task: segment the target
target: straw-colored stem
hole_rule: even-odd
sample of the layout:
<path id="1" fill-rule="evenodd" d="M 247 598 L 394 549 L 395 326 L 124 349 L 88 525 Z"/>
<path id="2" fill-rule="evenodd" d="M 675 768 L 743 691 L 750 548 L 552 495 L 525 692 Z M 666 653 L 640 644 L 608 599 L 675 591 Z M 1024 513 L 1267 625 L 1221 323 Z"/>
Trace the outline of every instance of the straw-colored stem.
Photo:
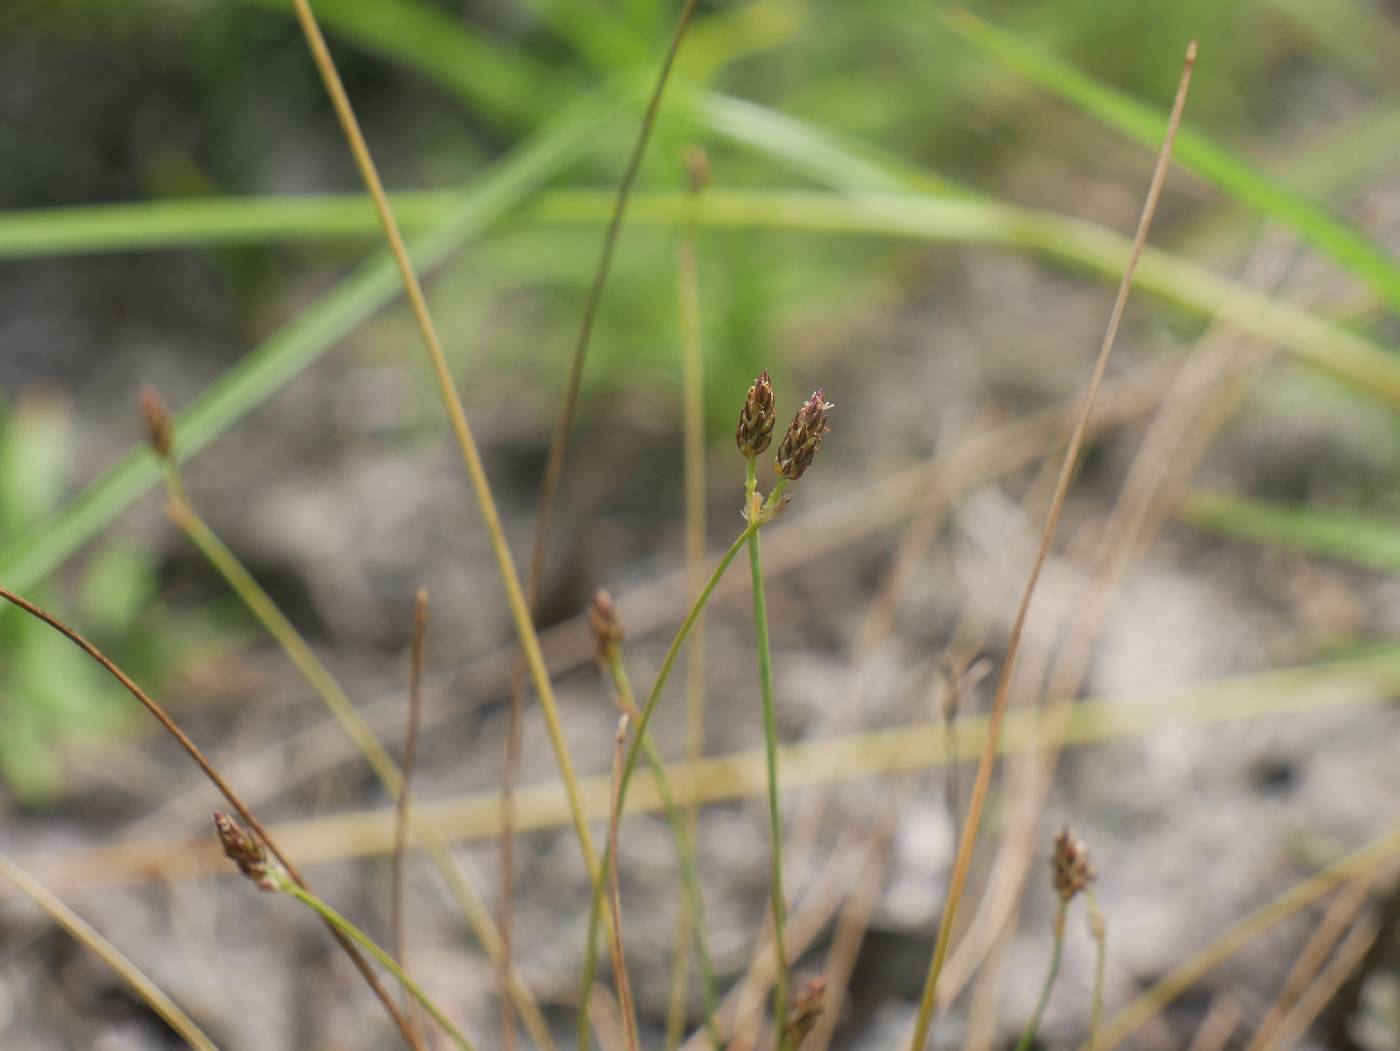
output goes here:
<path id="1" fill-rule="evenodd" d="M 593 275 L 571 361 L 565 396 L 550 442 L 538 508 L 537 524 L 527 574 L 526 603 L 532 624 L 537 611 L 555 499 L 562 474 L 592 334 L 635 181 L 658 115 L 663 95 L 682 42 L 693 19 L 696 0 L 685 0 L 650 94 L 644 114 L 613 203 L 600 254 Z M 514 792 L 522 747 L 524 695 L 523 685 L 517 679 L 512 688 L 507 734 L 506 758 L 501 779 L 502 840 L 500 865 L 502 889 L 501 923 L 504 949 L 499 967 L 503 988 L 511 981 L 511 934 L 513 929 L 514 837 Z M 513 1051 L 515 1044 L 514 1020 L 508 1004 L 502 1000 L 503 1051 Z"/>
<path id="2" fill-rule="evenodd" d="M 40 883 L 4 855 L 0 853 L 0 874 L 31 899 L 59 926 L 106 964 L 194 1051 L 218 1051 L 217 1047 L 161 988 L 115 946 Z"/>
<path id="3" fill-rule="evenodd" d="M 111 675 L 140 703 L 181 746 L 239 816 L 281 864 L 290 879 L 305 890 L 306 884 L 299 871 L 240 796 L 212 764 L 204 753 L 157 702 L 111 660 L 84 637 L 53 614 L 0 585 L 0 597 L 59 632 Z M 328 924 L 334 938 L 353 963 L 395 1024 L 409 1047 L 421 1051 L 421 1045 L 411 1027 L 362 954 L 345 934 Z"/>
<path id="4" fill-rule="evenodd" d="M 1095 944 L 1095 958 L 1089 1041 L 1089 1051 L 1097 1051 L 1103 1015 L 1107 952 L 1107 933 L 1106 922 L 1099 904 L 1092 891 L 1086 891 L 1089 932 Z"/>
<path id="5" fill-rule="evenodd" d="M 606 858 L 608 889 L 611 905 L 610 946 L 619 1007 L 627 1051 L 640 1051 L 635 1003 L 625 957 L 620 894 L 620 869 L 618 843 L 618 832 L 620 821 L 619 790 L 621 770 L 630 718 L 625 712 L 620 716 L 615 738 L 615 745 L 612 769 L 612 788 L 609 812 Z"/>
<path id="6" fill-rule="evenodd" d="M 789 1043 L 784 1024 L 788 998 L 788 963 L 784 941 L 784 928 L 786 921 L 786 901 L 783 883 L 782 858 L 782 828 L 778 760 L 778 738 L 772 678 L 771 655 L 765 593 L 763 579 L 759 530 L 753 530 L 748 540 L 753 596 L 755 638 L 765 743 L 770 831 L 770 907 L 772 915 L 775 958 L 775 974 L 773 986 L 774 1019 L 779 1051 L 787 1051 Z M 752 497 L 749 505 L 751 519 L 758 520 L 757 499 Z M 751 459 L 748 465 L 751 493 L 754 468 Z"/>
<path id="7" fill-rule="evenodd" d="M 1179 124 L 1196 55 L 1195 41 L 1190 44 L 1165 137 L 1134 237 L 1132 253 L 1122 279 L 1081 411 L 1065 454 L 1034 561 L 1013 620 L 989 715 L 989 731 L 968 803 L 967 815 L 954 859 L 952 872 L 910 1045 L 910 1051 L 924 1051 L 931 1035 L 937 999 L 938 980 L 948 953 L 957 913 L 970 871 L 972 856 L 989 790 L 1001 724 L 1005 715 L 1015 660 L 1036 586 L 1048 554 L 1087 430 L 1088 422 L 1107 364 L 1165 178 L 1172 145 Z"/>
<path id="8" fill-rule="evenodd" d="M 167 462 L 166 477 L 170 516 L 284 651 L 361 752 L 396 805 L 403 795 L 405 777 L 341 686 L 290 621 L 192 505 L 174 465 Z M 424 844 L 438 870 L 484 949 L 493 960 L 500 958 L 501 940 L 487 909 L 435 826 L 407 802 L 403 808 L 410 829 Z M 512 997 L 522 1013 L 522 1017 L 541 1049 L 554 1047 L 548 1026 L 527 988 L 518 982 L 511 984 Z"/>
<path id="9" fill-rule="evenodd" d="M 1029 1051 L 1032 1047 L 1059 973 L 1063 951 L 1067 908 L 1066 904 L 1061 903 L 1057 907 L 1052 923 L 1053 931 L 1051 954 L 1046 976 L 1034 1010 L 1016 1046 L 1016 1051 Z"/>
<path id="10" fill-rule="evenodd" d="M 705 1010 L 705 1022 L 719 1046 L 720 1040 L 714 1017 L 717 1005 L 714 971 L 708 947 L 704 905 L 699 878 L 697 855 L 684 812 L 677 806 L 664 760 L 649 732 L 643 743 L 644 756 L 651 771 L 657 794 L 673 831 L 682 883 L 681 893 L 686 915 L 692 921 L 679 932 L 678 956 L 683 945 L 688 947 L 693 936 L 700 964 L 702 993 Z M 636 722 L 639 718 L 634 692 L 619 649 L 611 646 L 603 655 L 614 683 L 621 709 Z M 689 810 L 698 811 L 697 801 L 692 797 L 688 805 Z M 609 850 L 616 850 L 616 843 L 610 843 Z"/>
<path id="11" fill-rule="evenodd" d="M 590 878 L 597 879 L 600 869 L 578 790 L 577 779 L 552 688 L 525 597 L 475 439 L 457 391 L 421 286 L 414 270 L 373 159 L 308 0 L 293 0 L 298 20 L 360 172 L 374 203 L 383 231 L 398 268 L 470 480 L 498 567 L 508 602 L 545 719 L 562 780 L 569 795 L 573 824 Z"/>
<path id="12" fill-rule="evenodd" d="M 693 212 L 682 227 L 677 262 L 678 303 L 682 375 L 684 512 L 688 593 L 693 599 L 703 585 L 704 574 L 706 503 L 706 472 L 703 363 L 696 220 Z M 691 943 L 688 934 L 692 927 L 703 937 L 704 918 L 695 916 L 690 894 L 680 898 L 665 1045 L 666 1051 L 674 1051 L 684 1034 L 690 966 Z M 701 616 L 693 631 L 686 664 L 686 757 L 692 769 L 703 754 L 705 738 L 705 620 Z M 690 842 L 699 846 L 699 808 L 692 802 L 686 806 L 686 831 Z M 706 1017 L 713 1023 L 712 977 L 701 976 L 707 985 Z M 692 184 L 692 204 L 699 191 L 698 185 Z"/>
<path id="13" fill-rule="evenodd" d="M 678 655 L 718 583 L 758 526 L 757 520 L 749 522 L 721 558 L 700 593 L 696 597 L 665 655 L 652 688 L 638 718 L 636 730 L 624 760 L 619 786 L 619 807 L 625 809 L 628 788 L 651 720 Z M 577 1030 L 577 1051 L 586 1051 L 589 1046 L 588 1004 L 597 967 L 597 938 L 603 912 L 603 884 L 595 874 L 585 949 Z"/>
<path id="14" fill-rule="evenodd" d="M 396 962 L 392 956 L 347 919 L 320 898 L 293 882 L 285 880 L 280 883 L 278 889 L 310 908 L 325 921 L 371 954 L 417 1001 L 439 1025 L 460 1051 L 475 1051 L 472 1042 L 444 1013 L 413 978 Z"/>
<path id="15" fill-rule="evenodd" d="M 391 863 L 391 896 L 392 940 L 394 956 L 401 966 L 407 967 L 407 942 L 405 928 L 405 908 L 404 867 L 412 777 L 416 759 L 418 735 L 421 722 L 421 682 L 428 607 L 428 592 L 421 588 L 416 592 L 410 656 L 409 688 L 402 770 L 402 787 L 397 802 L 394 845 Z M 405 989 L 405 1012 L 416 1026 L 418 1020 Z M 503 993 L 503 1000 L 510 1000 L 508 993 Z"/>

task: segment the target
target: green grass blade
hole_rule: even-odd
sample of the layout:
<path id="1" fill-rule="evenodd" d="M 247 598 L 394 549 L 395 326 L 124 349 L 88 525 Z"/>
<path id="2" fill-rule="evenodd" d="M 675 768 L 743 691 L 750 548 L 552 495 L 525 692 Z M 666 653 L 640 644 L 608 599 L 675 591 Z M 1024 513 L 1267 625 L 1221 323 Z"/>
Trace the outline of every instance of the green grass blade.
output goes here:
<path id="1" fill-rule="evenodd" d="M 381 253 L 356 271 L 319 302 L 258 346 L 179 414 L 176 423 L 182 460 L 199 451 L 398 295 L 401 289 L 398 273 L 387 253 Z M 545 180 L 590 145 L 598 129 L 616 112 L 616 103 L 590 98 L 567 112 L 496 165 L 462 196 L 439 227 L 411 246 L 416 267 L 430 269 L 521 202 Z M 160 469 L 152 454 L 137 446 L 62 510 L 0 550 L 0 579 L 16 590 L 28 590 L 160 481 Z"/>
<path id="2" fill-rule="evenodd" d="M 1274 178 L 1187 125 L 1180 127 L 1174 150 L 1174 162 L 1298 234 L 1305 242 L 1329 256 L 1354 275 L 1370 284 L 1392 307 L 1400 308 L 1400 266 L 1373 240 Z M 959 10 L 946 16 L 946 24 L 983 53 L 1128 137 L 1153 149 L 1161 142 L 1167 115 L 1098 81 L 971 14 Z"/>
<path id="3" fill-rule="evenodd" d="M 1191 490 L 1186 493 L 1178 510 L 1179 517 L 1192 525 L 1238 539 L 1283 546 L 1337 560 L 1386 571 L 1400 570 L 1400 525 L 1340 512 L 1321 511 L 1302 506 L 1263 502 L 1215 492 Z"/>

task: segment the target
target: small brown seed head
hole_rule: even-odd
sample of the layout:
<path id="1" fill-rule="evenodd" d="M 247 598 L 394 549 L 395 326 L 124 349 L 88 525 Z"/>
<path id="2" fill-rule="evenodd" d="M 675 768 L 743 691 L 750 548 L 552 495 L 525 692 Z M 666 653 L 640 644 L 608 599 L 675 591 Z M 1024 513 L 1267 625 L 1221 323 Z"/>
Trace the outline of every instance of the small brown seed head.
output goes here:
<path id="1" fill-rule="evenodd" d="M 236 864 L 241 874 L 264 891 L 273 891 L 277 889 L 266 853 L 260 843 L 229 816 L 215 811 L 213 818 L 215 829 L 226 856 Z"/>
<path id="2" fill-rule="evenodd" d="M 146 426 L 149 444 L 154 452 L 163 459 L 168 459 L 173 453 L 173 425 L 170 414 L 158 392 L 152 385 L 146 385 L 141 389 L 138 400 L 139 409 Z"/>
<path id="3" fill-rule="evenodd" d="M 794 1049 L 799 1048 L 802 1042 L 814 1029 L 825 1007 L 825 996 L 827 985 L 826 975 L 818 975 L 807 982 L 803 988 L 794 999 L 789 1009 L 784 1027 L 786 1045 Z"/>
<path id="4" fill-rule="evenodd" d="M 597 643 L 599 656 L 605 659 L 621 644 L 625 636 L 618 617 L 615 605 L 609 593 L 603 589 L 598 589 L 588 609 L 588 619 Z"/>
<path id="5" fill-rule="evenodd" d="M 1065 826 L 1055 840 L 1052 858 L 1052 884 L 1062 903 L 1067 904 L 1078 894 L 1086 890 L 1095 879 L 1097 874 L 1090 858 L 1086 844 L 1073 833 L 1069 826 Z"/>
<path id="6" fill-rule="evenodd" d="M 776 459 L 776 470 L 780 476 L 794 481 L 801 477 L 813 460 L 824 436 L 829 430 L 827 423 L 827 411 L 834 406 L 824 400 L 824 391 L 819 389 L 801 406 L 780 443 Z"/>
<path id="7" fill-rule="evenodd" d="M 746 459 L 752 460 L 768 448 L 775 422 L 773 387 L 766 368 L 758 376 L 749 389 L 736 430 L 736 444 Z"/>

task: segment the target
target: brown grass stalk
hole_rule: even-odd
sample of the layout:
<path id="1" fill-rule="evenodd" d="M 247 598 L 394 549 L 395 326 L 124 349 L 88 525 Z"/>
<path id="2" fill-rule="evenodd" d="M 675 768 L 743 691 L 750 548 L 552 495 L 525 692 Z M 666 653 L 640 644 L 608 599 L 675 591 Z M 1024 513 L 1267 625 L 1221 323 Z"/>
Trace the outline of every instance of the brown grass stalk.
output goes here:
<path id="1" fill-rule="evenodd" d="M 621 816 L 621 781 L 630 716 L 624 712 L 619 718 L 615 739 L 608 826 L 608 880 L 612 919 L 610 927 L 610 948 L 621 1017 L 627 1051 L 640 1051 L 635 1005 L 625 958 L 620 895 L 620 866 L 618 852 L 619 829 Z"/>
<path id="2" fill-rule="evenodd" d="M 401 770 L 401 785 L 397 803 L 395 835 L 391 866 L 391 906 L 393 954 L 399 965 L 407 969 L 407 948 L 404 911 L 404 871 L 405 849 L 409 827 L 409 806 L 421 716 L 421 683 L 428 608 L 428 592 L 421 587 L 416 593 L 414 609 L 405 740 Z M 415 1025 L 419 1025 L 416 1002 L 405 989 L 405 1011 Z M 504 999 L 512 1000 L 508 986 L 502 993 Z"/>
<path id="3" fill-rule="evenodd" d="M 668 48 L 664 56 L 618 189 L 590 286 L 570 366 L 564 400 L 551 438 L 538 506 L 538 519 L 527 572 L 526 601 L 532 621 L 537 615 L 554 505 L 562 474 L 592 334 L 630 198 L 680 46 L 693 18 L 696 0 L 685 0 Z M 502 826 L 500 864 L 502 895 L 500 922 L 504 948 L 500 965 L 501 986 L 509 987 L 512 961 L 514 858 L 514 787 L 518 778 L 523 733 L 524 677 L 518 671 L 512 684 L 505 759 L 501 779 Z M 514 1018 L 506 997 L 502 1003 L 503 1051 L 515 1051 Z"/>
<path id="4" fill-rule="evenodd" d="M 270 835 L 266 828 L 188 735 L 179 727 L 160 705 L 143 690 L 113 662 L 85 638 L 54 615 L 1 586 L 0 597 L 57 631 L 77 646 L 121 684 L 181 746 L 235 811 L 246 826 L 252 830 L 281 864 L 293 882 L 305 890 L 311 890 L 300 872 Z M 327 921 L 327 929 L 352 961 L 394 1022 L 409 1047 L 422 1051 L 421 1042 L 361 952 L 347 936 Z"/>
<path id="5" fill-rule="evenodd" d="M 1082 411 L 1069 442 L 1039 546 L 1009 634 L 1005 656 L 994 695 L 986 746 L 979 764 L 968 805 L 968 813 L 954 861 L 949 888 L 910 1046 L 913 1051 L 922 1051 L 927 1046 L 932 1027 L 938 981 L 948 950 L 960 901 L 965 887 L 996 756 L 996 740 L 1005 712 L 1016 654 L 1034 591 L 1048 554 L 1078 459 L 1098 388 L 1102 381 L 1138 263 L 1141 256 L 1165 177 L 1196 57 L 1195 41 L 1188 48 L 1185 63 L 1162 147 L 1133 242 L 1132 253 L 1119 288 Z"/>

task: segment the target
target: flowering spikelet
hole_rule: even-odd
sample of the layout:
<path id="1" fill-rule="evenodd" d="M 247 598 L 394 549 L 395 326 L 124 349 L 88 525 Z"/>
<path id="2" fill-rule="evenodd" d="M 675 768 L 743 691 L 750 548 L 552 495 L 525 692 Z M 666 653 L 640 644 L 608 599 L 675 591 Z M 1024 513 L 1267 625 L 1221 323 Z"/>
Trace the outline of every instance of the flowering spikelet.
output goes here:
<path id="1" fill-rule="evenodd" d="M 794 481 L 801 477 L 813 460 L 823 437 L 829 430 L 827 423 L 827 412 L 833 405 L 824 401 L 824 391 L 819 389 L 801 406 L 780 443 L 776 460 L 776 470 L 780 476 Z"/>
<path id="2" fill-rule="evenodd" d="M 823 974 L 811 979 L 794 999 L 789 1009 L 784 1025 L 785 1045 L 796 1050 L 815 1027 L 824 1009 L 827 980 Z"/>
<path id="3" fill-rule="evenodd" d="M 758 376 L 749 389 L 736 430 L 736 442 L 740 452 L 751 461 L 768 448 L 775 422 L 773 391 L 768 371 L 764 369 Z"/>
<path id="4" fill-rule="evenodd" d="M 700 194 L 709 182 L 710 169 L 708 157 L 705 151 L 697 146 L 690 146 L 683 155 L 683 161 L 687 176 L 689 192 L 693 194 Z"/>
<path id="5" fill-rule="evenodd" d="M 169 459 L 173 450 L 173 426 L 169 412 L 158 392 L 153 386 L 147 385 L 141 389 L 138 402 L 140 411 L 146 426 L 149 444 L 155 453 L 163 459 Z"/>
<path id="6" fill-rule="evenodd" d="M 619 621 L 615 605 L 607 590 L 599 589 L 595 594 L 588 610 L 588 620 L 597 642 L 599 656 L 605 659 L 621 644 L 624 638 L 624 633 Z"/>
<path id="7" fill-rule="evenodd" d="M 226 856 L 236 864 L 241 874 L 264 891 L 275 891 L 277 887 L 265 851 L 259 842 L 231 818 L 224 814 L 215 811 L 213 818 L 215 829 Z"/>
<path id="8" fill-rule="evenodd" d="M 1055 841 L 1052 859 L 1052 884 L 1062 903 L 1067 904 L 1078 894 L 1087 889 L 1096 877 L 1096 872 L 1089 856 L 1086 844 L 1073 833 L 1069 826 L 1065 826 Z"/>

